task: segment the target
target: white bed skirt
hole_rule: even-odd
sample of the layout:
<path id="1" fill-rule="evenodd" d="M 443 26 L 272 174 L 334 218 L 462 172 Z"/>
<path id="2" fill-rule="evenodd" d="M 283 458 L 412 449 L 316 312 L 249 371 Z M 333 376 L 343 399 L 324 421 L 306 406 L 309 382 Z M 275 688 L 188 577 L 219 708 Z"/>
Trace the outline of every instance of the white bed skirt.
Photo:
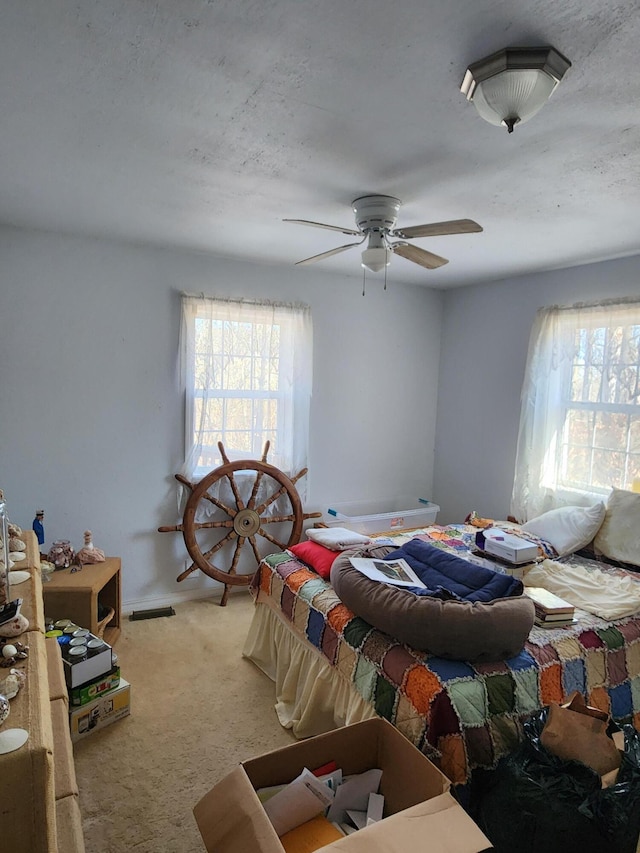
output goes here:
<path id="1" fill-rule="evenodd" d="M 275 683 L 276 699 L 275 710 L 282 726 L 291 730 L 297 739 L 318 735 L 342 726 L 362 721 L 376 716 L 375 710 L 328 662 L 320 652 L 305 640 L 298 638 L 289 628 L 276 611 L 267 605 L 258 601 L 243 650 L 243 656 L 253 662 Z"/>

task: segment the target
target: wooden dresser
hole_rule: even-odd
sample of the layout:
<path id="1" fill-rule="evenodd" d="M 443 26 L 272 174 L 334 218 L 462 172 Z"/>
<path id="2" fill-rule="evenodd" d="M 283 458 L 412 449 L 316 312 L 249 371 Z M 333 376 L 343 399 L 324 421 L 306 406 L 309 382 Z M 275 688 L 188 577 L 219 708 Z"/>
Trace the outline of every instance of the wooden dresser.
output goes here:
<path id="1" fill-rule="evenodd" d="M 30 572 L 29 580 L 11 587 L 11 598 L 23 598 L 22 612 L 30 622 L 27 632 L 15 638 L 29 647 L 29 657 L 15 667 L 26 671 L 27 681 L 10 703 L 10 713 L 2 728 L 23 728 L 29 732 L 29 740 L 20 749 L 0 756 L 0 847 L 10 853 L 85 853 L 68 716 L 68 698 L 59 646 L 54 638 L 46 638 L 40 564 L 37 541 L 32 531 L 24 531 L 23 538 L 27 544 L 27 559 L 16 564 L 14 568 Z M 0 679 L 10 670 L 0 669 Z"/>

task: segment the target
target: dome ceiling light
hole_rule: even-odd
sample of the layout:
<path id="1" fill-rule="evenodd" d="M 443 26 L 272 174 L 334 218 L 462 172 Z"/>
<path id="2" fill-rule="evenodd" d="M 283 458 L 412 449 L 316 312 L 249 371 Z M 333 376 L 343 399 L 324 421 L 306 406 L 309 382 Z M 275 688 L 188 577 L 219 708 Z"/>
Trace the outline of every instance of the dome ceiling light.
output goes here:
<path id="1" fill-rule="evenodd" d="M 531 48 L 523 47 L 512 47 L 501 50 L 468 66 L 460 89 L 474 105 L 482 118 L 496 126 L 504 125 L 511 134 L 515 126 L 528 120 L 540 110 L 552 94 L 571 65 L 570 61 L 554 48 L 548 46 Z"/>

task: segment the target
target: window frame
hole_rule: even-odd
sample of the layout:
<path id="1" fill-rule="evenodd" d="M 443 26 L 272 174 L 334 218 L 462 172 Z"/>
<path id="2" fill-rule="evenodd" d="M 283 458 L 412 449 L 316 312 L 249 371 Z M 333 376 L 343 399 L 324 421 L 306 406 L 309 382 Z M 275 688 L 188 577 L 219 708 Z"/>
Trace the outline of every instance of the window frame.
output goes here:
<path id="1" fill-rule="evenodd" d="M 522 404 L 511 509 L 511 514 L 521 520 L 532 518 L 558 506 L 589 504 L 607 497 L 612 487 L 628 489 L 640 473 L 636 468 L 640 452 L 631 446 L 634 430 L 633 417 L 640 418 L 640 299 L 631 298 L 565 307 L 553 306 L 538 311 L 532 330 L 522 395 Z M 625 416 L 624 448 L 597 444 L 598 413 L 618 413 Z M 593 413 L 593 421 L 589 426 L 589 441 L 581 445 L 570 433 L 571 425 L 569 415 L 571 411 Z M 614 481 L 605 485 L 603 475 L 597 471 L 598 454 L 619 453 L 624 455 L 624 465 L 620 467 L 622 482 L 617 480 L 614 467 L 610 467 L 605 479 Z M 581 446 L 589 462 L 589 473 L 582 479 L 570 472 L 569 453 L 578 451 Z M 581 398 L 575 399 L 575 371 L 583 370 Z M 604 329 L 600 346 L 602 360 L 593 359 L 599 329 Z M 624 394 L 624 371 L 630 374 L 633 390 Z M 607 391 L 615 377 L 614 390 L 618 400 L 609 401 Z M 594 387 L 588 384 L 596 378 L 594 400 Z"/>
<path id="2" fill-rule="evenodd" d="M 220 431 L 228 459 L 261 459 L 265 441 L 256 442 L 254 424 L 248 427 L 251 451 L 226 445 L 224 419 L 219 430 L 205 427 L 207 403 L 211 400 L 221 400 L 224 408 L 229 400 L 249 400 L 251 404 L 251 420 L 255 417 L 254 401 L 274 398 L 277 402 L 276 426 L 270 439 L 270 462 L 290 476 L 306 466 L 308 451 L 309 414 L 312 377 L 312 327 L 310 307 L 299 303 L 285 303 L 218 297 L 193 296 L 182 294 L 181 365 L 185 410 L 185 461 L 181 473 L 191 481 L 196 481 L 218 465 L 207 466 L 199 464 L 203 448 L 218 445 L 203 444 L 202 439 L 205 435 Z M 261 388 L 196 387 L 197 373 L 196 329 L 198 320 L 215 323 L 227 324 L 280 325 L 280 336 L 278 350 L 278 389 Z M 255 363 L 258 358 L 270 359 L 270 355 L 255 353 L 253 331 L 250 352 L 240 357 L 252 359 L 251 374 L 253 380 Z M 233 363 L 233 352 L 221 354 L 221 365 L 225 365 L 225 356 Z M 211 360 L 216 355 L 213 350 L 204 355 Z M 266 427 L 261 430 L 262 434 L 273 432 Z M 198 414 L 198 400 L 203 410 Z"/>

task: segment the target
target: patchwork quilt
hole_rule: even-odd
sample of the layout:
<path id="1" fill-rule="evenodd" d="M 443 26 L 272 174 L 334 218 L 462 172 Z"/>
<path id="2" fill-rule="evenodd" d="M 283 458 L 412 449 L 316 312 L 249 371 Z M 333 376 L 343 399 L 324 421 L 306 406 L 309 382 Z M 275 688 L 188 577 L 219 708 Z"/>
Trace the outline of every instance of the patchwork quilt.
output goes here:
<path id="1" fill-rule="evenodd" d="M 580 610 L 573 626 L 556 629 L 534 628 L 520 654 L 508 660 L 479 664 L 444 660 L 401 644 L 352 613 L 340 600 L 330 585 L 303 563 L 284 552 L 263 558 L 252 584 L 252 595 L 278 610 L 295 637 L 318 650 L 335 670 L 336 678 L 347 680 L 370 705 L 437 763 L 454 784 L 466 784 L 473 768 L 490 768 L 518 744 L 524 717 L 552 702 L 562 702 L 575 690 L 584 695 L 590 704 L 608 712 L 617 723 L 631 723 L 640 730 L 640 614 L 610 623 Z M 468 552 L 475 530 L 465 525 L 426 528 L 415 536 L 454 553 Z M 622 569 L 609 567 L 608 572 L 630 574 Z"/>

